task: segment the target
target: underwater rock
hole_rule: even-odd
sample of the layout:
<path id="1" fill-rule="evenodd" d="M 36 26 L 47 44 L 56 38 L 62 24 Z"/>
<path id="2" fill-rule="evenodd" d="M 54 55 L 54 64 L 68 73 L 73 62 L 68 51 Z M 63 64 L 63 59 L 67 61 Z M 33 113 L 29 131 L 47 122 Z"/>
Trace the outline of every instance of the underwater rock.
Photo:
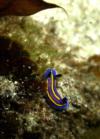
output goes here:
<path id="1" fill-rule="evenodd" d="M 88 139 L 92 138 L 91 135 L 96 139 L 100 136 L 100 78 L 98 78 L 100 75 L 99 66 L 100 68 L 100 56 L 93 56 L 81 63 L 80 58 L 78 54 L 78 49 L 74 50 L 74 45 L 69 45 L 72 43 L 68 43 L 69 47 L 63 43 L 61 39 L 57 38 L 57 32 L 55 30 L 53 23 L 50 32 L 47 24 L 47 29 L 41 24 L 35 22 L 28 17 L 27 18 L 17 17 L 6 17 L 0 19 L 0 35 L 9 36 L 10 37 L 10 42 L 5 45 L 0 45 L 6 47 L 0 49 L 4 56 L 1 60 L 1 66 L 0 71 L 1 75 L 0 86 L 0 137 L 1 139 L 9 138 L 7 139 L 16 138 L 25 139 L 29 138 L 46 139 L 44 138 L 51 139 Z M 46 95 L 46 83 L 41 77 L 43 73 L 48 67 L 50 68 L 54 68 L 62 75 L 61 79 L 57 80 L 57 89 L 61 96 L 67 96 L 69 101 L 69 107 L 67 111 L 60 112 L 56 111 L 47 104 L 44 96 Z M 69 22 L 75 20 L 75 31 L 73 28 L 70 23 L 67 33 L 71 33 L 73 29 L 73 35 L 76 37 L 78 36 L 74 34 L 77 32 L 77 26 L 82 24 L 76 19 L 80 20 L 79 15 L 78 18 L 74 18 Z M 86 24 L 84 24 L 81 29 L 81 33 L 82 37 L 80 40 L 83 44 L 84 48 L 88 48 L 84 46 L 88 46 L 83 43 L 83 37 L 85 33 L 84 28 L 87 30 Z M 4 38 L 0 40 L 4 44 L 9 40 L 8 38 Z M 82 23 L 86 22 L 91 20 L 85 19 L 83 16 Z M 17 41 L 17 50 L 14 45 Z M 39 73 L 39 75 L 35 77 L 35 73 Z M 84 51 L 83 56 L 87 52 L 89 51 Z M 91 24 L 91 29 L 95 28 Z M 95 17 L 92 12 L 89 16 L 92 15 Z M 44 28 L 44 32 L 40 31 Z M 9 53 L 12 57 L 8 57 Z M 70 40 L 68 36 L 67 41 Z M 13 46 L 15 51 L 13 52 Z M 31 54 L 31 60 L 29 59 Z M 10 130 L 7 130 L 9 126 Z M 13 126 L 16 129 L 12 129 Z M 3 71 L 4 67 L 6 69 Z M 12 78 L 8 76 L 13 76 Z M 11 41 L 12 39 L 14 43 Z"/>

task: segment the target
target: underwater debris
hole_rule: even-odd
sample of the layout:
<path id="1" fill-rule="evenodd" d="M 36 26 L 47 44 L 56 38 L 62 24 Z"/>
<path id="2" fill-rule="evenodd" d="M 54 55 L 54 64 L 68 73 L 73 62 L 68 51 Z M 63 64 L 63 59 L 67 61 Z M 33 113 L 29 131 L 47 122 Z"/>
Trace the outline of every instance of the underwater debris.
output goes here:
<path id="1" fill-rule="evenodd" d="M 0 0 L 0 14 L 1 16 L 10 15 L 19 15 L 21 16 L 33 14 L 42 10 L 49 9 L 47 8 L 51 8 L 60 7 L 55 4 L 48 3 L 44 1 L 40 0 L 36 1 L 38 0 L 33 1 L 31 0 L 32 1 L 28 0 L 20 1 L 21 0 L 16 0 L 12 1 L 14 0 L 10 0 L 4 1 L 6 0 Z"/>

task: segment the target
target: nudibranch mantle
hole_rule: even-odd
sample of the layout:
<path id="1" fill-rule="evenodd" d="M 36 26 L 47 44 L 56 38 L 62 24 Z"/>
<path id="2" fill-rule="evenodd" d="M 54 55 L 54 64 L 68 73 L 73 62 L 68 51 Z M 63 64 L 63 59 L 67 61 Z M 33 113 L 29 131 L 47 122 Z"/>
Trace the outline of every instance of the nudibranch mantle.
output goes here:
<path id="1" fill-rule="evenodd" d="M 45 79 L 47 79 L 47 99 L 50 105 L 54 108 L 58 110 L 65 110 L 69 107 L 69 103 L 67 98 L 66 97 L 62 98 L 58 92 L 56 88 L 56 80 L 58 76 L 59 78 L 60 74 L 57 74 L 56 70 L 54 69 L 47 69 L 44 74 L 43 77 Z"/>

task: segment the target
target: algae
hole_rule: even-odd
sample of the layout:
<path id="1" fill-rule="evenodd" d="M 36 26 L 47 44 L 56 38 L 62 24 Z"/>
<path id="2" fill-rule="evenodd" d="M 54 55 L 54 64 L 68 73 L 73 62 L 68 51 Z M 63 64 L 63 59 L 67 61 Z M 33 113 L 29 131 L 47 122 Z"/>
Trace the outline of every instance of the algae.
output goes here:
<path id="1" fill-rule="evenodd" d="M 7 138 L 10 139 L 28 139 L 32 138 L 41 139 L 84 139 L 84 138 L 88 139 L 92 138 L 99 139 L 100 133 L 100 67 L 100 63 L 99 26 L 100 28 L 99 19 L 99 10 L 98 5 L 99 1 L 97 0 L 93 3 L 89 0 L 73 2 L 69 0 L 66 8 L 68 13 L 68 17 L 61 9 L 56 9 L 36 14 L 31 16 L 23 17 L 0 17 L 0 118 L 0 138 L 3 139 Z M 56 111 L 49 106 L 46 102 L 45 98 L 46 94 L 46 83 L 42 77 L 43 73 L 46 69 L 51 67 L 56 69 L 58 73 L 62 74 L 62 76 L 57 82 L 57 88 L 61 95 L 67 97 L 70 104 L 68 110 L 61 112 Z"/>

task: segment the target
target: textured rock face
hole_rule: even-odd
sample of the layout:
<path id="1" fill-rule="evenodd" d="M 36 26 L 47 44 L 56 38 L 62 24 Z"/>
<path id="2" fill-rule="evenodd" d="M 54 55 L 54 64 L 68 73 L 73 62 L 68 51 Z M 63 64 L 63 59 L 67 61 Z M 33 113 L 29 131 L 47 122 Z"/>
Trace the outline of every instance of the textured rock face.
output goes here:
<path id="1" fill-rule="evenodd" d="M 98 5 L 94 4 L 87 0 L 82 1 L 78 0 L 77 3 L 69 0 L 67 10 L 70 15 L 70 18 L 66 18 L 64 12 L 60 10 L 49 12 L 39 14 L 34 16 L 34 19 L 38 19 L 39 21 L 33 20 L 33 16 L 29 17 L 4 17 L 0 18 L 0 139 L 12 139 L 30 139 L 34 138 L 39 139 L 86 139 L 99 139 L 100 135 L 100 56 L 99 51 L 100 53 L 99 31 L 98 16 L 99 14 Z M 62 74 L 61 78 L 57 80 L 57 89 L 60 94 L 67 97 L 69 101 L 69 107 L 67 111 L 60 112 L 56 111 L 50 107 L 47 103 L 45 99 L 46 93 L 46 82 L 42 79 L 42 75 L 45 70 L 50 67 L 56 68 L 57 72 Z M 49 19 L 54 13 L 56 13 L 54 17 Z M 77 12 L 77 16 L 75 15 L 75 11 Z"/>
<path id="2" fill-rule="evenodd" d="M 100 85 L 97 78 L 93 75 L 91 75 L 87 70 L 83 71 L 82 69 L 82 72 L 76 71 L 78 72 L 73 72 L 66 74 L 62 81 L 59 81 L 58 87 L 59 93 L 60 91 L 62 95 L 67 96 L 70 103 L 69 108 L 67 111 L 59 112 L 56 111 L 49 106 L 46 102 L 44 98 L 44 92 L 46 94 L 46 90 L 44 89 L 43 93 L 43 89 L 46 86 L 41 86 L 41 81 L 37 80 L 38 85 L 39 86 L 30 84 L 27 87 L 20 84 L 20 82 L 16 80 L 11 81 L 13 80 L 8 79 L 3 76 L 0 76 L 0 113 L 1 117 L 0 122 L 0 138 L 22 138 L 28 139 L 33 138 L 44 139 L 45 137 L 49 139 L 53 138 L 55 139 L 57 138 L 66 139 L 66 137 L 72 139 L 83 139 L 91 137 L 94 138 L 99 139 L 100 121 L 100 103 L 99 98 L 100 100 L 100 95 L 99 91 L 100 89 Z M 36 79 L 30 82 L 36 82 Z M 26 82 L 29 83 L 29 80 Z"/>

